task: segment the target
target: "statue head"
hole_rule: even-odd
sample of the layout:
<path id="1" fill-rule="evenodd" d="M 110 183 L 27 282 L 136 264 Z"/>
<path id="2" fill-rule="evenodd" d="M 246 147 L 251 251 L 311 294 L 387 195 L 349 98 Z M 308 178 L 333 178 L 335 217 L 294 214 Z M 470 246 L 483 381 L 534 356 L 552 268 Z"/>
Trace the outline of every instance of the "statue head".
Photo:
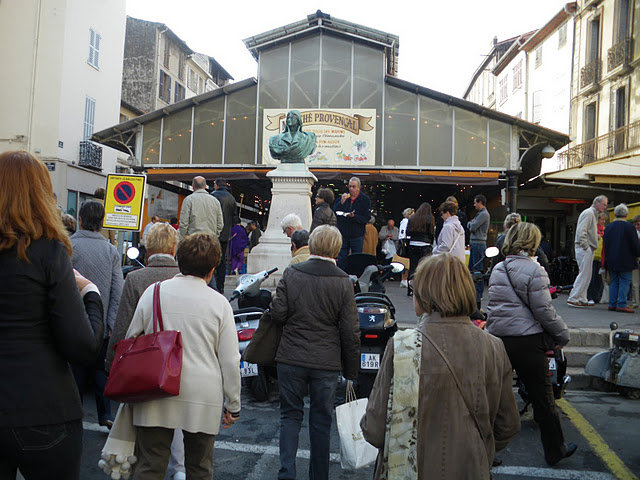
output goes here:
<path id="1" fill-rule="evenodd" d="M 290 131 L 296 131 L 301 130 L 302 124 L 302 120 L 300 112 L 296 110 L 292 110 L 287 113 L 286 121 L 287 129 Z"/>

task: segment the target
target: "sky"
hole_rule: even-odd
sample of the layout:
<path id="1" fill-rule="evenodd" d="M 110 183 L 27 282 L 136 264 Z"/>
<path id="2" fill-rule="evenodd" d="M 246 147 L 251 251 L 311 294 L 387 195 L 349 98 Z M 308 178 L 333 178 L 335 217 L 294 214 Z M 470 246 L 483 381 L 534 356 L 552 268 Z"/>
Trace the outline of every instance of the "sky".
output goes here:
<path id="1" fill-rule="evenodd" d="M 473 74 L 489 51 L 494 37 L 501 41 L 541 27 L 563 8 L 565 2 L 556 0 L 523 1 L 519 0 L 403 0 L 379 1 L 319 0 L 315 2 L 299 1 L 288 2 L 256 0 L 127 0 L 127 15 L 146 20 L 164 23 L 189 45 L 192 50 L 214 57 L 237 81 L 257 76 L 257 64 L 244 45 L 243 39 L 301 20 L 318 9 L 332 16 L 399 36 L 399 59 L 398 78 L 460 98 L 464 94 Z"/>

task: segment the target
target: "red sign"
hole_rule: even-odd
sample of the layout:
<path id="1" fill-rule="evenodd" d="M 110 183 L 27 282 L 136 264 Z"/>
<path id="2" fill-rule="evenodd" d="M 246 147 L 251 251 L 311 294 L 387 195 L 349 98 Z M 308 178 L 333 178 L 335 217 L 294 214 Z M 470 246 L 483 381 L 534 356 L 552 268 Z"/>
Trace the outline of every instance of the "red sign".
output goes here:
<path id="1" fill-rule="evenodd" d="M 122 181 L 115 186 L 114 191 L 114 197 L 116 201 L 120 204 L 128 204 L 134 199 L 135 195 L 135 189 L 134 185 L 130 182 L 126 181 Z"/>

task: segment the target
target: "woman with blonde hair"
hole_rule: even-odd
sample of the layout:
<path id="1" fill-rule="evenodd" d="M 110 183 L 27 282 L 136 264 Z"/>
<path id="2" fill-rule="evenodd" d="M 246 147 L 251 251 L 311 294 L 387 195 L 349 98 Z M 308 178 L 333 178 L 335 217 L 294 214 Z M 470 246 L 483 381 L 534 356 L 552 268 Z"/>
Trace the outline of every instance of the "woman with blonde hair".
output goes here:
<path id="1" fill-rule="evenodd" d="M 523 222 L 514 225 L 508 230 L 502 251 L 506 258 L 493 269 L 489 283 L 489 299 L 486 331 L 502 339 L 510 360 L 520 379 L 527 388 L 534 411 L 534 419 L 539 426 L 545 458 L 550 466 L 575 453 L 577 447 L 574 443 L 565 444 L 562 430 L 549 377 L 548 362 L 545 353 L 549 348 L 561 348 L 569 342 L 569 330 L 552 305 L 547 272 L 533 259 L 541 239 L 541 233 L 535 224 Z"/>
<path id="2" fill-rule="evenodd" d="M 495 452 L 504 448 L 520 429 L 519 416 L 512 388 L 512 369 L 501 341 L 474 326 L 468 317 L 476 310 L 475 290 L 469 271 L 461 261 L 449 252 L 423 258 L 418 266 L 413 279 L 415 313 L 421 317 L 416 328 L 397 332 L 387 345 L 365 414 L 360 423 L 365 439 L 380 450 L 374 479 L 390 478 L 446 480 L 453 479 L 489 479 Z"/>
<path id="3" fill-rule="evenodd" d="M 0 154 L 0 306 L 0 376 L 6 386 L 0 396 L 0 478 L 15 478 L 18 469 L 27 480 L 57 478 L 74 480 L 79 479 L 83 428 L 81 399 L 68 363 L 89 364 L 94 361 L 102 345 L 103 333 L 103 306 L 97 287 L 72 269 L 70 241 L 55 203 L 49 173 L 43 162 L 24 151 L 10 151 Z"/>
<path id="4" fill-rule="evenodd" d="M 280 462 L 279 479 L 297 479 L 295 464 L 299 435 L 304 414 L 304 398 L 308 393 L 310 397 L 309 430 L 311 449 L 309 480 L 327 480 L 329 475 L 330 433 L 333 415 L 333 403 L 339 371 L 347 380 L 355 380 L 360 363 L 360 331 L 352 284 L 347 274 L 337 267 L 335 260 L 342 246 L 342 235 L 335 226 L 321 225 L 314 229 L 309 238 L 310 257 L 307 261 L 289 266 L 283 273 L 270 307 L 272 318 L 275 323 L 284 326 L 275 358 L 278 372 L 280 401 Z"/>

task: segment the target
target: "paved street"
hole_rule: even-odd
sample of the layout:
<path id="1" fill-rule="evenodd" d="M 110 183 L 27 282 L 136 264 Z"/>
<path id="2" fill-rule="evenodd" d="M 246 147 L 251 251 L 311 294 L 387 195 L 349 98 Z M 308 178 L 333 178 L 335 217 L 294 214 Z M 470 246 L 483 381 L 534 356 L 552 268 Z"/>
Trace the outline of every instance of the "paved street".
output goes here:
<path id="1" fill-rule="evenodd" d="M 538 431 L 530 411 L 522 417 L 522 431 L 500 456 L 504 463 L 493 471 L 495 480 L 526 479 L 569 479 L 574 480 L 635 479 L 640 476 L 640 452 L 637 447 L 640 443 L 640 401 L 633 401 L 614 393 L 583 391 L 569 391 L 561 405 L 561 417 L 566 440 L 579 444 L 578 452 L 552 469 L 544 462 Z M 278 467 L 278 431 L 279 419 L 277 395 L 273 395 L 269 402 L 255 403 L 244 389 L 242 419 L 230 429 L 221 432 L 217 439 L 215 453 L 215 477 L 227 480 L 243 480 L 276 479 Z M 570 327 L 607 327 L 610 321 L 616 320 L 622 327 L 640 329 L 640 314 L 619 314 L 607 311 L 605 304 L 588 309 L 569 308 L 566 304 L 566 295 L 562 295 L 553 303 Z M 85 420 L 85 434 L 82 478 L 91 479 L 106 478 L 96 465 L 107 434 L 106 429 L 97 425 L 93 396 L 89 394 L 84 397 L 87 413 Z M 407 297 L 405 289 L 400 289 L 397 282 L 389 282 L 386 289 L 397 307 L 397 317 L 402 325 L 415 324 L 416 318 L 413 312 L 411 298 Z M 332 446 L 331 479 L 369 480 L 372 475 L 372 467 L 355 472 L 342 471 L 339 461 L 339 446 L 335 421 L 332 430 Z M 298 479 L 307 478 L 309 449 L 308 430 L 303 424 L 298 457 Z M 226 291 L 230 294 L 233 286 L 229 278 Z"/>

